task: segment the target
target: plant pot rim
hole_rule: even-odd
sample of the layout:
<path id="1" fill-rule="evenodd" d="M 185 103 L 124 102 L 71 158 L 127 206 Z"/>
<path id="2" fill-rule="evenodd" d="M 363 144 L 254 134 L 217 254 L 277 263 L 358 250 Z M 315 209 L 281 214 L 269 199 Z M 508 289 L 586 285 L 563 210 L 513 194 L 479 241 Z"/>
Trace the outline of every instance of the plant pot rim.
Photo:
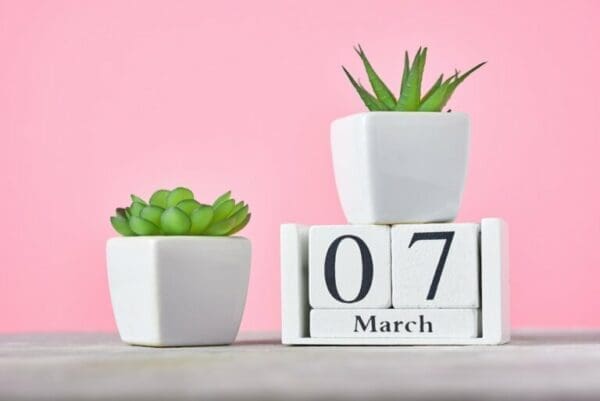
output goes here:
<path id="1" fill-rule="evenodd" d="M 172 240 L 196 242 L 210 242 L 249 241 L 249 239 L 245 237 L 241 236 L 199 236 L 185 235 L 177 236 L 155 235 L 150 236 L 119 236 L 111 237 L 106 241 L 127 241 L 166 240 Z"/>
<path id="2" fill-rule="evenodd" d="M 384 118 L 421 118 L 425 117 L 429 118 L 446 119 L 463 118 L 468 117 L 468 113 L 456 111 L 448 112 L 431 112 L 409 111 L 367 111 L 365 112 L 360 112 L 351 114 L 335 119 L 332 123 L 351 118 L 375 116 L 377 118 L 385 116 Z"/>

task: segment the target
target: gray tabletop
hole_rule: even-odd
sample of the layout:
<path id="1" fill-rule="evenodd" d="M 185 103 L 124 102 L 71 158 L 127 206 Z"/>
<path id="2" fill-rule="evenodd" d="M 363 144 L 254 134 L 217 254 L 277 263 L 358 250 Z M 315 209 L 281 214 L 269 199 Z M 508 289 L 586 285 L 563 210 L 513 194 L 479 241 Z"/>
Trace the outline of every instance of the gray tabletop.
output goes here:
<path id="1" fill-rule="evenodd" d="M 235 345 L 227 347 L 174 348 L 162 349 L 129 346 L 121 343 L 115 334 L 41 334 L 0 336 L 0 400 L 315 400 L 500 400 L 507 399 L 530 400 L 600 400 L 600 332 L 554 332 L 526 331 L 514 333 L 511 344 L 500 346 L 360 347 L 290 347 L 280 345 L 277 335 L 264 333 L 242 334 Z"/>

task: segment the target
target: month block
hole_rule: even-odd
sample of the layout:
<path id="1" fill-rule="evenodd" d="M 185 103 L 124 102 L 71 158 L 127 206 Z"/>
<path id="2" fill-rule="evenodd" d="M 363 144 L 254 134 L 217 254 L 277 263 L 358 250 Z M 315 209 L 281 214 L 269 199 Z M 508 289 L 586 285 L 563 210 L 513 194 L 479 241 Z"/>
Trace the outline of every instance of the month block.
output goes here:
<path id="1" fill-rule="evenodd" d="M 316 338 L 474 338 L 478 336 L 479 318 L 479 309 L 427 309 L 313 309 L 310 313 L 310 336 Z"/>
<path id="2" fill-rule="evenodd" d="M 479 259 L 479 224 L 464 223 L 462 224 L 426 224 L 394 225 L 391 230 L 392 246 L 392 295 L 394 308 L 478 308 L 480 304 Z"/>
<path id="3" fill-rule="evenodd" d="M 389 226 L 365 225 L 339 225 L 335 226 L 311 226 L 309 233 L 309 301 L 312 308 L 387 308 L 391 306 L 391 243 Z"/>

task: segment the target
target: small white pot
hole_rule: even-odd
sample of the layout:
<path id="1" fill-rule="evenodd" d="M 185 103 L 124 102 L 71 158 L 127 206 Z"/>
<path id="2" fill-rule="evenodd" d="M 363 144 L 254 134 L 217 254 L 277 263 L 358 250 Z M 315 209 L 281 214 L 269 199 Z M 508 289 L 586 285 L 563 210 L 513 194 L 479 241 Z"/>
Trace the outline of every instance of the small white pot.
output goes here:
<path id="1" fill-rule="evenodd" d="M 456 217 L 462 195 L 466 172 L 469 142 L 469 119 L 465 113 L 407 112 L 367 112 L 348 116 L 334 121 L 331 127 L 331 137 L 334 173 L 341 204 L 348 222 L 354 224 L 383 224 L 440 222 L 451 221 Z"/>
<path id="2" fill-rule="evenodd" d="M 110 238 L 107 243 L 107 261 L 110 292 L 114 315 L 120 336 L 124 342 L 138 345 L 159 346 L 223 345 L 232 343 L 237 335 L 245 304 L 250 268 L 251 246 L 249 239 L 240 237 L 144 236 Z"/>

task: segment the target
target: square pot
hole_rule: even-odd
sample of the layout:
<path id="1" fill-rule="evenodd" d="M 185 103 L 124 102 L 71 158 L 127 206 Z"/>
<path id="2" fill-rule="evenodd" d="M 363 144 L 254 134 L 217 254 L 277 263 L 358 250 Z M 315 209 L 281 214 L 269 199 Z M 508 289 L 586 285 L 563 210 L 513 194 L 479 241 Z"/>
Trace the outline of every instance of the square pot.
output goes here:
<path id="1" fill-rule="evenodd" d="M 249 277 L 251 250 L 250 241 L 242 237 L 143 236 L 110 238 L 107 243 L 107 261 L 110 292 L 114 315 L 121 338 L 125 343 L 154 346 L 216 345 L 232 343 L 237 335 L 245 303 Z"/>
<path id="2" fill-rule="evenodd" d="M 331 124 L 331 142 L 335 179 L 342 207 L 349 224 L 380 224 L 445 222 L 454 220 L 458 212 L 465 180 L 469 142 L 469 119 L 465 113 L 409 112 L 367 112 L 353 115 L 336 120 Z"/>

